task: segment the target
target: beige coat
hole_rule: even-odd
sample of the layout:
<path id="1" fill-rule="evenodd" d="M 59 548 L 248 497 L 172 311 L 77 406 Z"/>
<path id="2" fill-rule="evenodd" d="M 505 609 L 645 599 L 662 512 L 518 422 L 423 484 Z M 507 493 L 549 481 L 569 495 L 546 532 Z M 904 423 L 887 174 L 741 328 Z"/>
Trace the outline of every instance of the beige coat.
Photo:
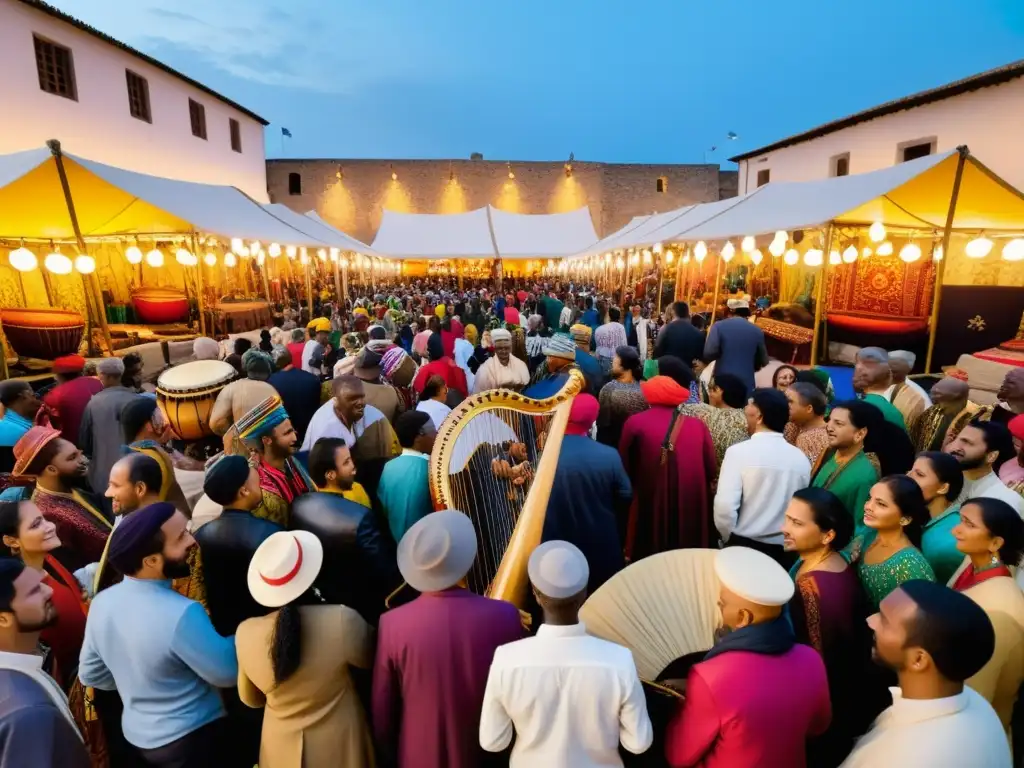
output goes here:
<path id="1" fill-rule="evenodd" d="M 238 687 L 241 700 L 250 707 L 265 707 L 259 764 L 260 768 L 372 768 L 374 761 L 372 740 L 364 710 L 358 698 L 349 673 L 350 664 L 368 670 L 372 665 L 374 649 L 373 629 L 354 611 L 340 604 L 301 607 L 302 634 L 301 665 L 294 675 L 275 689 L 269 653 L 277 613 L 244 621 L 239 627 L 235 637 L 239 666 Z"/>
<path id="2" fill-rule="evenodd" d="M 989 662 L 975 675 L 965 682 L 991 703 L 1005 727 L 1009 728 L 1012 713 L 1024 676 L 1024 594 L 1013 578 L 996 576 L 968 589 L 964 593 L 984 609 L 995 629 L 995 649 Z"/>

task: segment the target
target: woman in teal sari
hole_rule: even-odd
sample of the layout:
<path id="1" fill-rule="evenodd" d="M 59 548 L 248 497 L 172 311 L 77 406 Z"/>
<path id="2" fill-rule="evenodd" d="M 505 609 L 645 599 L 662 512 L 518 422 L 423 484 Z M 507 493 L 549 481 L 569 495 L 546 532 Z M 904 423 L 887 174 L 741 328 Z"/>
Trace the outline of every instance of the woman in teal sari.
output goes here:
<path id="1" fill-rule="evenodd" d="M 964 554 L 958 550 L 956 540 L 951 531 L 960 522 L 959 505 L 953 503 L 959 496 L 963 487 L 963 473 L 958 461 L 950 455 L 942 452 L 921 452 L 917 457 L 908 475 L 920 486 L 931 518 L 923 528 L 921 551 L 932 567 L 939 583 L 947 583 L 963 562 Z"/>
<path id="2" fill-rule="evenodd" d="M 868 499 L 864 506 L 864 532 L 857 535 L 848 549 L 849 562 L 856 565 L 858 575 L 871 603 L 872 610 L 877 610 L 880 602 L 904 582 L 915 579 L 936 580 L 933 570 L 919 549 L 923 525 L 930 519 L 921 488 L 907 475 L 891 475 L 881 479 L 871 487 Z"/>

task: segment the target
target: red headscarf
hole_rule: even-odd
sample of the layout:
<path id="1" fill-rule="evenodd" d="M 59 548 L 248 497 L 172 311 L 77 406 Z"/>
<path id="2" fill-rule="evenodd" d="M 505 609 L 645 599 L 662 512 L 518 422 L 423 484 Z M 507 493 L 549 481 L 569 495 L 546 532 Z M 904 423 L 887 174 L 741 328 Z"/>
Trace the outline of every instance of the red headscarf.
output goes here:
<path id="1" fill-rule="evenodd" d="M 641 391 L 650 406 L 662 406 L 675 407 L 685 402 L 689 397 L 690 393 L 688 389 L 683 387 L 670 377 L 662 375 L 658 375 L 640 383 Z"/>
<path id="2" fill-rule="evenodd" d="M 567 423 L 565 434 L 570 435 L 587 435 L 597 418 L 599 411 L 599 402 L 593 395 L 582 393 L 575 397 L 571 406 L 568 425 Z"/>
<path id="3" fill-rule="evenodd" d="M 1020 440 L 1024 441 L 1024 414 L 1019 414 L 1010 420 L 1007 425 L 1012 436 Z"/>

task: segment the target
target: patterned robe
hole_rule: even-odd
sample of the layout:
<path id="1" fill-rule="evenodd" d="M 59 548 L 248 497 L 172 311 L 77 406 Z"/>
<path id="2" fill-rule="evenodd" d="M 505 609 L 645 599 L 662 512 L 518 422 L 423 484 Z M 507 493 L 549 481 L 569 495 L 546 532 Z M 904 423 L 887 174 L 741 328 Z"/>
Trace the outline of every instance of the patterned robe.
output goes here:
<path id="1" fill-rule="evenodd" d="M 911 429 L 910 436 L 916 451 L 941 451 L 950 443 L 968 423 L 976 418 L 986 421 L 990 419 L 993 409 L 988 406 L 980 406 L 969 401 L 966 407 L 950 418 L 937 403 L 924 410 Z"/>

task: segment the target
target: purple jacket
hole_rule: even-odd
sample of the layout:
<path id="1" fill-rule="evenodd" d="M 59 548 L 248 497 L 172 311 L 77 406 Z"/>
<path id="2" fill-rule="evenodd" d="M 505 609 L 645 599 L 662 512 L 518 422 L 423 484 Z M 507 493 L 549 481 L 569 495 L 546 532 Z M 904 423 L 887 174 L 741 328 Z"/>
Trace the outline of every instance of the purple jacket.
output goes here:
<path id="1" fill-rule="evenodd" d="M 486 755 L 479 746 L 479 722 L 484 692 L 495 648 L 524 637 L 519 612 L 512 604 L 479 596 L 458 588 L 436 593 L 425 593 L 410 603 L 381 616 L 373 680 L 372 713 L 374 735 L 382 755 L 397 757 L 398 768 L 477 768 Z"/>

